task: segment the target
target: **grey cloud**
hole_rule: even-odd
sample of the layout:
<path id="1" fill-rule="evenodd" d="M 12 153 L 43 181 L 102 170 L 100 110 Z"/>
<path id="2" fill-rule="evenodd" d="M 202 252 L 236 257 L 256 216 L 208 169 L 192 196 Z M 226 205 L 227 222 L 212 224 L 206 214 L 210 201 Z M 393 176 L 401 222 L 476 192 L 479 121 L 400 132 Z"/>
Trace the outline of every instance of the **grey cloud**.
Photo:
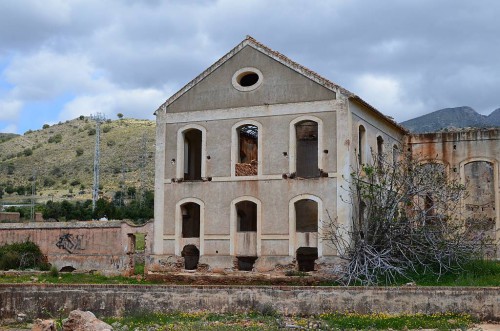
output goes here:
<path id="1" fill-rule="evenodd" d="M 498 98 L 500 63 L 497 59 L 500 46 L 500 21 L 495 17 L 500 9 L 500 3 L 492 0 L 476 1 L 450 0 L 320 1 L 205 1 L 85 1 L 63 2 L 51 0 L 42 8 L 34 2 L 25 7 L 15 1 L 0 3 L 0 52 L 20 53 L 15 56 L 26 57 L 26 49 L 35 54 L 44 50 L 73 57 L 77 54 L 88 60 L 90 75 L 100 75 L 105 84 L 124 90 L 149 89 L 164 91 L 164 86 L 180 88 L 242 40 L 247 33 L 276 50 L 356 93 L 361 78 L 368 75 L 397 82 L 398 90 L 390 115 L 401 121 L 439 108 L 468 105 L 486 113 L 500 106 Z M 64 78 L 58 76 L 63 86 L 70 85 L 78 99 L 81 93 L 97 93 L 85 83 L 66 83 Z M 367 101 L 377 106 L 377 99 L 375 94 Z M 34 83 L 43 85 L 44 77 L 40 76 Z M 20 77 L 18 81 L 27 86 L 28 82 Z"/>

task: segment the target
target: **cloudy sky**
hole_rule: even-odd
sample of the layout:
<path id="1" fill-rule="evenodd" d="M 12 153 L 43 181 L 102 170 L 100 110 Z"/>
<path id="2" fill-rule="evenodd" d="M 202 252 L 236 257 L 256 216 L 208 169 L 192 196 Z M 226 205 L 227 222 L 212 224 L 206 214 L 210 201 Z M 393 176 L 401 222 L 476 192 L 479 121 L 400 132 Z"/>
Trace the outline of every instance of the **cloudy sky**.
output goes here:
<path id="1" fill-rule="evenodd" d="M 314 1 L 272 0 L 241 1 L 231 0 L 118 1 L 106 0 L 0 0 L 0 132 L 22 132 L 82 115 L 100 112 L 113 119 L 120 112 L 129 117 L 153 119 L 152 113 L 163 101 L 249 35 L 355 93 L 385 113 L 401 121 L 442 108 L 467 105 L 486 115 L 500 106 L 500 1 L 492 0 L 463 1 L 459 0 L 320 0 Z"/>

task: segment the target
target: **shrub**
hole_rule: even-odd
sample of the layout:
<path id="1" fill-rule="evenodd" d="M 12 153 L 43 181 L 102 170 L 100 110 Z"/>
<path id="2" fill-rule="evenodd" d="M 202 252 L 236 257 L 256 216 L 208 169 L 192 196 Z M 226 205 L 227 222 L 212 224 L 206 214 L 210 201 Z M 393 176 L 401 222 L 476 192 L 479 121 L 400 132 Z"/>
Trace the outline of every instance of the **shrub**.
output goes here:
<path id="1" fill-rule="evenodd" d="M 107 132 L 111 131 L 112 128 L 109 126 L 104 126 L 103 128 L 103 132 L 105 133 L 109 133 Z"/>
<path id="2" fill-rule="evenodd" d="M 92 128 L 88 130 L 88 135 L 91 136 L 96 134 L 96 129 L 94 128 Z"/>
<path id="3" fill-rule="evenodd" d="M 80 120 L 84 120 L 85 118 L 85 116 L 84 115 L 80 115 L 79 118 Z"/>
<path id="4" fill-rule="evenodd" d="M 59 276 L 59 272 L 57 268 L 58 267 L 52 266 L 51 267 L 49 271 L 49 275 L 54 278 Z"/>
<path id="5" fill-rule="evenodd" d="M 15 166 L 12 164 L 8 164 L 7 167 L 7 174 L 10 175 L 14 174 Z"/>
<path id="6" fill-rule="evenodd" d="M 0 246 L 0 270 L 18 269 L 37 268 L 45 271 L 48 267 L 48 264 L 38 245 L 30 241 L 26 241 L 19 243 L 14 243 Z"/>
<path id="7" fill-rule="evenodd" d="M 5 188 L 5 192 L 8 194 L 11 194 L 15 192 L 15 188 L 11 185 L 9 185 Z"/>
<path id="8" fill-rule="evenodd" d="M 50 125 L 48 124 L 44 124 L 42 127 L 42 129 L 46 129 L 50 127 Z"/>
<path id="9" fill-rule="evenodd" d="M 106 143 L 108 147 L 111 147 L 115 145 L 117 143 L 113 140 L 108 140 L 110 141 L 106 141 L 108 142 Z"/>
<path id="10" fill-rule="evenodd" d="M 33 152 L 31 148 L 27 148 L 26 150 L 25 148 L 23 152 L 24 156 L 29 156 L 33 154 Z"/>
<path id="11" fill-rule="evenodd" d="M 49 143 L 58 143 L 62 141 L 62 135 L 60 134 L 56 134 L 56 135 L 49 137 L 48 142 Z"/>
<path id="12" fill-rule="evenodd" d="M 54 185 L 55 185 L 55 180 L 51 178 L 45 177 L 47 178 L 44 178 L 43 182 L 43 186 L 46 187 L 50 187 Z"/>
<path id="13" fill-rule="evenodd" d="M 76 156 L 80 156 L 83 155 L 84 151 L 83 148 L 79 147 L 74 151 L 76 152 Z"/>
<path id="14" fill-rule="evenodd" d="M 72 186 L 76 186 L 81 184 L 80 180 L 78 179 L 73 180 L 70 184 Z"/>
<path id="15" fill-rule="evenodd" d="M 121 113 L 118 113 L 117 116 L 120 120 L 121 119 L 125 116 Z"/>

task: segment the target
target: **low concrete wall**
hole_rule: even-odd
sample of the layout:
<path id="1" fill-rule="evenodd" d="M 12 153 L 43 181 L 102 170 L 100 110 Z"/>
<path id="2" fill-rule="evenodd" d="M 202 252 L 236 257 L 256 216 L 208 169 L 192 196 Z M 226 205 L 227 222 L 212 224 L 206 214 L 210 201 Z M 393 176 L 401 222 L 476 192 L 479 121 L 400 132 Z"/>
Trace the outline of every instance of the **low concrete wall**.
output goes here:
<path id="1" fill-rule="evenodd" d="M 360 287 L 300 287 L 236 286 L 151 286 L 129 285 L 52 285 L 0 284 L 0 319 L 11 318 L 20 313 L 25 313 L 31 318 L 49 316 L 66 316 L 72 310 L 77 308 L 94 312 L 98 316 L 121 316 L 147 312 L 164 312 L 179 311 L 192 312 L 206 310 L 213 312 L 237 312 L 262 309 L 270 305 L 279 312 L 285 314 L 316 314 L 335 311 L 355 311 L 360 313 L 383 312 L 396 314 L 401 313 L 414 313 L 461 312 L 468 313 L 483 320 L 500 320 L 500 288 L 428 287 L 407 287 L 403 288 L 389 287 L 364 288 Z"/>

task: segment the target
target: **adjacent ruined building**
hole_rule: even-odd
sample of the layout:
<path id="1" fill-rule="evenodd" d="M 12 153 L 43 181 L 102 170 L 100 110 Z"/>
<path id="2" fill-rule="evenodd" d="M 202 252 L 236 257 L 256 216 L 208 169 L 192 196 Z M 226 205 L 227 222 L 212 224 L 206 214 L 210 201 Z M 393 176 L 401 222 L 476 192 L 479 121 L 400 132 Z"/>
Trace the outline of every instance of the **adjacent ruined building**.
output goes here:
<path id="1" fill-rule="evenodd" d="M 478 210 L 488 215 L 494 230 L 499 228 L 498 175 L 499 136 L 497 130 L 410 136 L 405 129 L 352 93 L 248 37 L 237 46 L 171 97 L 156 111 L 157 123 L 154 242 L 150 269 L 160 271 L 174 271 L 182 269 L 214 270 L 252 270 L 260 272 L 291 269 L 318 270 L 335 264 L 336 251 L 322 241 L 322 225 L 328 218 L 349 225 L 352 207 L 341 198 L 342 188 L 356 163 L 367 163 L 373 153 L 392 153 L 396 158 L 402 145 L 442 161 L 447 170 L 472 183 L 473 192 L 465 203 L 472 214 Z"/>

